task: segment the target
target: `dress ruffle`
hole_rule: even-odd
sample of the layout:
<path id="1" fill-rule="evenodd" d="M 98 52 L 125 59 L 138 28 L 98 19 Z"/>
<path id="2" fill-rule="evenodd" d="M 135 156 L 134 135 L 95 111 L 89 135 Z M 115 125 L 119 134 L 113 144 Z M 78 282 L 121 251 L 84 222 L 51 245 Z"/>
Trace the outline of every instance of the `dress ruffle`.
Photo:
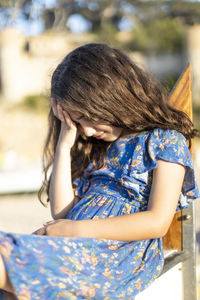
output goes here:
<path id="1" fill-rule="evenodd" d="M 186 170 L 183 183 L 182 190 L 179 200 L 177 210 L 182 209 L 189 206 L 192 200 L 196 199 L 200 196 L 197 184 L 195 180 L 194 170 L 191 153 L 190 153 L 186 139 L 181 133 L 174 130 L 167 130 L 155 129 L 149 140 L 149 154 L 152 161 L 152 164 L 156 169 L 157 165 L 157 160 L 160 159 L 173 163 L 181 164 L 186 167 Z"/>
<path id="2" fill-rule="evenodd" d="M 168 162 L 180 164 L 186 167 L 186 170 L 181 195 L 177 207 L 177 211 L 189 206 L 192 200 L 200 197 L 198 187 L 195 178 L 192 157 L 186 139 L 180 132 L 173 130 L 156 129 L 154 130 L 140 133 L 135 136 L 131 135 L 121 138 L 112 145 L 108 153 L 105 167 L 99 170 L 91 171 L 92 165 L 90 164 L 81 179 L 77 179 L 76 183 L 78 187 L 76 192 L 81 198 L 87 192 L 90 187 L 90 178 L 95 175 L 102 176 L 108 176 L 114 178 L 119 184 L 119 188 L 123 187 L 127 189 L 130 197 L 134 197 L 135 200 L 147 197 L 149 196 L 152 180 L 152 170 L 157 168 L 157 160 L 161 159 Z"/>

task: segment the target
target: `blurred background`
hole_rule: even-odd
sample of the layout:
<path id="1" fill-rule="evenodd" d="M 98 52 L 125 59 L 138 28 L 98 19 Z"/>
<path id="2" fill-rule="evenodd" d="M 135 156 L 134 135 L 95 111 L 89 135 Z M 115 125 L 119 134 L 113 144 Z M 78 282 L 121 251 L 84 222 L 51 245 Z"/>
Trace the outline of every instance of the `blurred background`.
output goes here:
<path id="1" fill-rule="evenodd" d="M 190 61 L 192 68 L 194 124 L 200 130 L 200 1 L 171 1 L 157 0 L 159 1 L 98 0 L 0 0 L 0 163 L 0 230 L 29 233 L 41 226 L 43 222 L 51 218 L 49 209 L 42 206 L 37 199 L 36 193 L 42 182 L 41 167 L 41 155 L 47 128 L 47 118 L 49 106 L 49 91 L 51 74 L 55 67 L 66 54 L 77 46 L 91 42 L 105 42 L 124 51 L 161 81 L 170 92 L 180 74 Z M 198 199 L 195 204 L 196 208 L 197 270 L 200 270 L 200 205 Z M 200 142 L 197 138 L 194 143 L 194 160 L 197 178 L 200 183 Z"/>

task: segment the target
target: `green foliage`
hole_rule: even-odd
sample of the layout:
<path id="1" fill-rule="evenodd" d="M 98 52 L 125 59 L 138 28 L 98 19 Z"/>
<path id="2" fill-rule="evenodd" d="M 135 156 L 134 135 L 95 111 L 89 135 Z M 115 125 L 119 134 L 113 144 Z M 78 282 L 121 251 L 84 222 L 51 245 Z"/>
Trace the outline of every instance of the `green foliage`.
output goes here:
<path id="1" fill-rule="evenodd" d="M 193 115 L 194 123 L 195 127 L 199 130 L 200 133 L 200 104 L 198 105 L 193 105 Z"/>
<path id="2" fill-rule="evenodd" d="M 133 30 L 133 39 L 129 45 L 129 47 L 135 50 L 146 52 L 156 52 L 156 53 L 164 51 L 171 52 L 178 52 L 183 48 L 185 36 L 183 27 L 181 23 L 177 20 L 172 19 L 168 18 L 160 19 L 151 20 L 150 22 L 142 24 Z"/>
<path id="3" fill-rule="evenodd" d="M 169 93 L 171 92 L 175 85 L 178 79 L 179 75 L 180 74 L 173 73 L 169 73 L 171 74 L 166 75 L 164 79 L 162 80 L 162 84 L 165 86 Z"/>
<path id="4" fill-rule="evenodd" d="M 15 23 L 16 19 L 24 19 L 28 21 L 37 20 L 43 21 L 44 25 L 44 30 L 49 29 L 53 27 L 61 30 L 66 29 L 66 24 L 68 20 L 72 15 L 77 14 L 83 16 L 86 20 L 90 22 L 91 26 L 89 30 L 93 31 L 102 28 L 105 19 L 117 28 L 119 28 L 119 24 L 122 19 L 127 16 L 144 24 L 154 19 L 165 18 L 179 19 L 184 24 L 192 25 L 200 22 L 200 1 L 180 0 L 167 0 L 144 1 L 134 0 L 100 0 L 55 0 L 55 3 L 49 8 L 45 2 L 47 1 L 37 1 L 37 5 L 35 0 L 0 0 L 0 17 L 2 21 L 0 28 L 2 29 L 3 20 L 6 19 L 5 24 L 9 24 L 9 26 Z"/>
<path id="5" fill-rule="evenodd" d="M 49 100 L 47 96 L 35 94 L 36 95 L 29 95 L 25 97 L 19 105 L 21 107 L 29 110 L 44 113 L 42 112 L 47 112 L 49 108 Z"/>
<path id="6" fill-rule="evenodd" d="M 112 24 L 105 22 L 100 29 L 95 32 L 96 36 L 96 41 L 98 42 L 102 42 L 110 44 L 112 44 L 112 46 L 116 46 L 118 42 L 116 39 L 116 35 L 117 31 L 115 27 Z"/>
<path id="7" fill-rule="evenodd" d="M 11 5 L 10 1 L 6 0 L 0 0 L 0 5 L 2 8 L 6 8 L 11 6 Z"/>
<path id="8" fill-rule="evenodd" d="M 127 50 L 136 50 L 146 52 L 177 52 L 183 50 L 185 36 L 184 35 L 185 25 L 200 24 L 200 1 L 180 0 L 157 0 L 153 1 L 125 0 L 55 0 L 55 3 L 49 8 L 45 1 L 37 1 L 37 6 L 35 0 L 0 0 L 0 18 L 3 22 L 0 22 L 0 31 L 3 27 L 15 25 L 19 19 L 26 22 L 39 21 L 43 22 L 44 30 L 54 29 L 59 30 L 71 30 L 67 23 L 70 17 L 74 15 L 80 15 L 92 26 L 88 26 L 88 30 L 96 35 L 96 40 L 106 42 L 115 46 L 117 43 L 116 33 L 120 30 L 120 22 L 126 20 L 131 20 L 132 24 L 131 28 L 133 36 L 132 40 L 123 44 Z"/>

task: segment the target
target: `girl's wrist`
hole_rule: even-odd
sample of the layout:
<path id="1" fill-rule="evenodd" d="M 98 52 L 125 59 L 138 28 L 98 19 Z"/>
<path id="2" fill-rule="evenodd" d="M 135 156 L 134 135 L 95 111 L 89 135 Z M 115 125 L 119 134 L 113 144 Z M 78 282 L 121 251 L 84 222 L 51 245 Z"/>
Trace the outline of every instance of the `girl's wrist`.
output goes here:
<path id="1" fill-rule="evenodd" d="M 86 237 L 88 236 L 84 234 L 84 224 L 85 222 L 81 220 L 77 220 L 75 221 L 71 221 L 73 222 L 72 237 Z"/>
<path id="2" fill-rule="evenodd" d="M 68 152 L 70 155 L 71 150 L 71 146 L 67 144 L 67 146 L 65 143 L 65 145 L 58 143 L 56 149 L 56 153 L 58 154 L 62 154 L 63 152 L 65 156 Z"/>
<path id="3" fill-rule="evenodd" d="M 97 227 L 96 224 L 95 220 L 90 219 L 88 220 L 77 220 L 72 222 L 74 222 L 73 229 L 73 237 L 78 237 L 93 238 L 97 238 L 101 237 L 101 225 Z"/>

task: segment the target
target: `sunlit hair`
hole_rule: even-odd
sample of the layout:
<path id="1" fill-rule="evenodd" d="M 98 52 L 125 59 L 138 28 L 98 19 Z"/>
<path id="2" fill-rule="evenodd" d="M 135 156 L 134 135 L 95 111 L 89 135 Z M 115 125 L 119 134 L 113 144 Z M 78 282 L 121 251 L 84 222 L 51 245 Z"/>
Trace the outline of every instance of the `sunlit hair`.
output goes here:
<path id="1" fill-rule="evenodd" d="M 170 129 L 174 129 L 182 133 L 190 142 L 197 132 L 194 128 L 193 124 L 185 113 L 170 106 L 165 89 L 147 73 L 127 57 L 124 53 L 105 44 L 90 43 L 80 47 L 69 53 L 57 67 L 53 74 L 51 84 L 51 97 L 55 99 L 61 104 L 64 109 L 77 112 L 88 119 L 122 128 L 128 133 L 136 133 L 144 131 L 149 131 L 155 128 Z M 93 162 L 94 168 L 99 168 L 103 165 L 106 152 L 110 143 L 90 137 L 86 139 L 81 134 L 71 150 L 72 164 L 72 179 L 79 177 L 87 166 L 89 162 Z M 46 190 L 48 196 L 49 190 L 49 179 L 48 172 L 53 162 L 60 130 L 61 122 L 53 115 L 52 108 L 49 114 L 49 129 L 44 150 L 43 159 L 43 166 L 45 177 L 44 183 L 39 193 L 39 197 L 41 201 L 42 192 Z"/>

